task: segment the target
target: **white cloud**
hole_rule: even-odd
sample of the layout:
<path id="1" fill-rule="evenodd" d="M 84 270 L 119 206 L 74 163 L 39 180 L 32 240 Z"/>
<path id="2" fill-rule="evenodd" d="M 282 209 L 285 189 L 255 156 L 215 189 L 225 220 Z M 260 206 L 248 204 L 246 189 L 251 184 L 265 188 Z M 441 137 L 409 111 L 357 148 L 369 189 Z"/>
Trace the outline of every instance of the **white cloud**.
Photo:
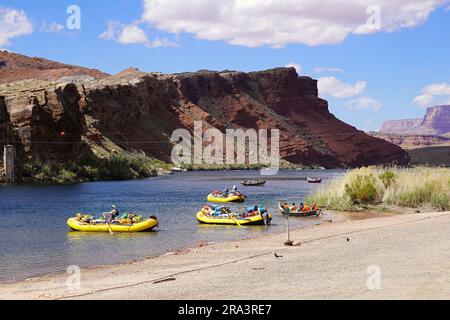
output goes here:
<path id="1" fill-rule="evenodd" d="M 413 103 L 419 106 L 423 107 L 427 107 L 431 105 L 435 99 L 434 98 L 432 95 L 419 95 L 413 99 Z"/>
<path id="2" fill-rule="evenodd" d="M 303 69 L 299 64 L 295 63 L 290 63 L 285 66 L 287 68 L 295 68 L 296 71 L 299 76 L 302 73 Z"/>
<path id="3" fill-rule="evenodd" d="M 64 25 L 60 24 L 55 22 L 49 23 L 46 21 L 44 21 L 41 25 L 40 31 L 41 30 L 42 32 L 53 33 L 58 33 L 64 30 L 65 29 Z"/>
<path id="4" fill-rule="evenodd" d="M 137 25 L 136 25 L 130 24 L 132 25 L 128 25 L 124 26 L 118 37 L 118 41 L 123 44 L 148 44 L 149 40 L 147 36 L 143 30 Z"/>
<path id="5" fill-rule="evenodd" d="M 428 95 L 450 95 L 450 84 L 448 84 L 444 82 L 445 83 L 436 84 L 432 84 L 428 86 L 425 87 L 422 91 L 423 94 Z"/>
<path id="6" fill-rule="evenodd" d="M 145 32 L 139 25 L 134 23 L 132 24 L 125 25 L 115 21 L 108 22 L 108 29 L 100 35 L 100 38 L 106 40 L 113 40 L 118 42 L 122 44 L 141 44 L 146 46 L 150 48 L 163 47 L 170 47 L 179 46 L 175 43 L 170 41 L 166 38 L 161 39 L 157 38 L 153 40 L 150 40 Z"/>
<path id="7" fill-rule="evenodd" d="M 326 72 L 331 73 L 342 73 L 345 71 L 341 68 L 333 67 L 317 67 L 313 70 L 317 73 L 322 73 Z"/>
<path id="8" fill-rule="evenodd" d="M 381 110 L 383 105 L 380 101 L 371 98 L 365 97 L 364 97 L 352 100 L 345 104 L 345 105 L 349 110 L 353 110 L 357 111 L 366 110 L 379 111 Z"/>
<path id="9" fill-rule="evenodd" d="M 0 6 L 0 46 L 6 46 L 10 44 L 10 39 L 30 34 L 33 32 L 33 27 L 31 22 L 24 11 Z"/>
<path id="10" fill-rule="evenodd" d="M 325 0 L 321 1 L 299 0 L 280 1 L 276 0 L 194 0 L 190 1 L 180 0 L 143 0 L 144 6 L 143 20 L 161 30 L 176 34 L 185 32 L 193 34 L 200 39 L 225 41 L 232 44 L 252 47 L 269 46 L 277 48 L 292 43 L 299 43 L 312 46 L 341 43 L 351 34 L 358 33 L 388 32 L 416 26 L 426 21 L 431 13 L 446 2 L 445 0 L 377 0 L 375 4 L 381 8 L 381 24 L 379 30 L 373 30 L 367 27 L 371 17 L 367 10 L 374 4 L 373 0 Z"/>
<path id="11" fill-rule="evenodd" d="M 115 21 L 111 21 L 108 23 L 108 27 L 106 31 L 100 35 L 100 38 L 107 40 L 114 40 L 120 43 L 125 44 L 146 44 L 150 41 L 144 31 L 139 26 L 135 24 L 125 25 L 119 23 Z"/>
<path id="12" fill-rule="evenodd" d="M 364 81 L 358 81 L 353 85 L 344 82 L 334 77 L 323 77 L 318 79 L 318 86 L 320 95 L 326 95 L 331 96 L 335 98 L 344 98 L 353 97 L 358 95 L 362 93 L 365 89 L 368 84 Z"/>
<path id="13" fill-rule="evenodd" d="M 433 104 L 450 104 L 450 84 L 444 82 L 440 83 L 431 84 L 427 86 L 422 89 L 422 94 L 414 98 L 412 102 L 414 104 L 423 107 L 429 107 Z"/>

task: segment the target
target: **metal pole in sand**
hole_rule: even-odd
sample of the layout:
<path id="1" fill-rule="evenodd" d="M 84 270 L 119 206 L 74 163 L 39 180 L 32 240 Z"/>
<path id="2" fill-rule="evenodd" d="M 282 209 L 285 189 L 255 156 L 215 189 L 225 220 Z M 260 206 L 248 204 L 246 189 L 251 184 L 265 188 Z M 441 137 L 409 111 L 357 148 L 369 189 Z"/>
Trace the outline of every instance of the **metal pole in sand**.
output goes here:
<path id="1" fill-rule="evenodd" d="M 283 244 L 286 246 L 293 246 L 293 241 L 291 241 L 290 236 L 290 231 L 289 220 L 289 216 L 286 216 L 286 221 L 287 237 L 287 241 Z"/>

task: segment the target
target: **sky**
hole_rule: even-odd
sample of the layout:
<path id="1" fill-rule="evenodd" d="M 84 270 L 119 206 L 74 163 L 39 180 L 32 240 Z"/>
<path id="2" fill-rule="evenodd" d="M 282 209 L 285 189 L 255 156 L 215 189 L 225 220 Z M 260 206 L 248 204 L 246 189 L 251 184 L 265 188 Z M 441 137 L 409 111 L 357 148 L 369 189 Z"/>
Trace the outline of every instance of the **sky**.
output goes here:
<path id="1" fill-rule="evenodd" d="M 205 69 L 221 71 L 226 70 L 253 71 L 285 66 L 295 67 L 299 74 L 318 79 L 320 97 L 329 101 L 330 111 L 342 120 L 362 130 L 378 130 L 386 119 L 422 118 L 428 107 L 439 104 L 450 104 L 450 0 L 190 0 L 104 0 L 94 1 L 80 0 L 60 1 L 3 0 L 0 4 L 0 48 L 30 56 L 37 56 L 66 63 L 98 69 L 113 74 L 129 67 L 136 67 L 143 71 L 172 73 Z"/>

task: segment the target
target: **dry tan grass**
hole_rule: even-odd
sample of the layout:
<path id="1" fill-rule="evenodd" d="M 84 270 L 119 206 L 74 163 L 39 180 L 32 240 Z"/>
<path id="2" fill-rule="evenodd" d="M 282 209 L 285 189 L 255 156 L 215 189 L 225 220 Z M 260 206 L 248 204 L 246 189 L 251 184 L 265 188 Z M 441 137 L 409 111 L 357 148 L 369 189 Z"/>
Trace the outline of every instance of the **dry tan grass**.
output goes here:
<path id="1" fill-rule="evenodd" d="M 341 177 L 337 178 L 329 184 L 324 186 L 315 194 L 310 196 L 307 200 L 308 203 L 316 203 L 321 206 L 331 209 L 340 210 L 353 210 L 362 204 L 388 204 L 414 208 L 421 206 L 430 206 L 443 211 L 450 209 L 450 168 L 442 168 L 418 167 L 404 169 L 400 168 L 365 167 L 363 168 L 351 170 Z M 392 181 L 383 181 L 382 175 L 387 173 L 393 175 Z M 361 182 L 366 180 L 366 184 Z M 364 199 L 372 199 L 369 201 Z"/>

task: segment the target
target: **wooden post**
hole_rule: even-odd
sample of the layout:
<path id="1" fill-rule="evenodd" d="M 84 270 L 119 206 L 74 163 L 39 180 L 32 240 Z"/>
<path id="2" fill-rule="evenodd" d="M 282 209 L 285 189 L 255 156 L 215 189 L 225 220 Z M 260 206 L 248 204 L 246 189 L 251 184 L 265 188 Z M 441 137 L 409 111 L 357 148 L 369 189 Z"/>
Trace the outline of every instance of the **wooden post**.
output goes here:
<path id="1" fill-rule="evenodd" d="M 15 181 L 15 162 L 14 164 L 15 158 L 15 150 L 14 146 L 10 145 L 5 145 L 4 148 L 4 165 L 5 177 L 6 183 L 14 183 Z"/>

